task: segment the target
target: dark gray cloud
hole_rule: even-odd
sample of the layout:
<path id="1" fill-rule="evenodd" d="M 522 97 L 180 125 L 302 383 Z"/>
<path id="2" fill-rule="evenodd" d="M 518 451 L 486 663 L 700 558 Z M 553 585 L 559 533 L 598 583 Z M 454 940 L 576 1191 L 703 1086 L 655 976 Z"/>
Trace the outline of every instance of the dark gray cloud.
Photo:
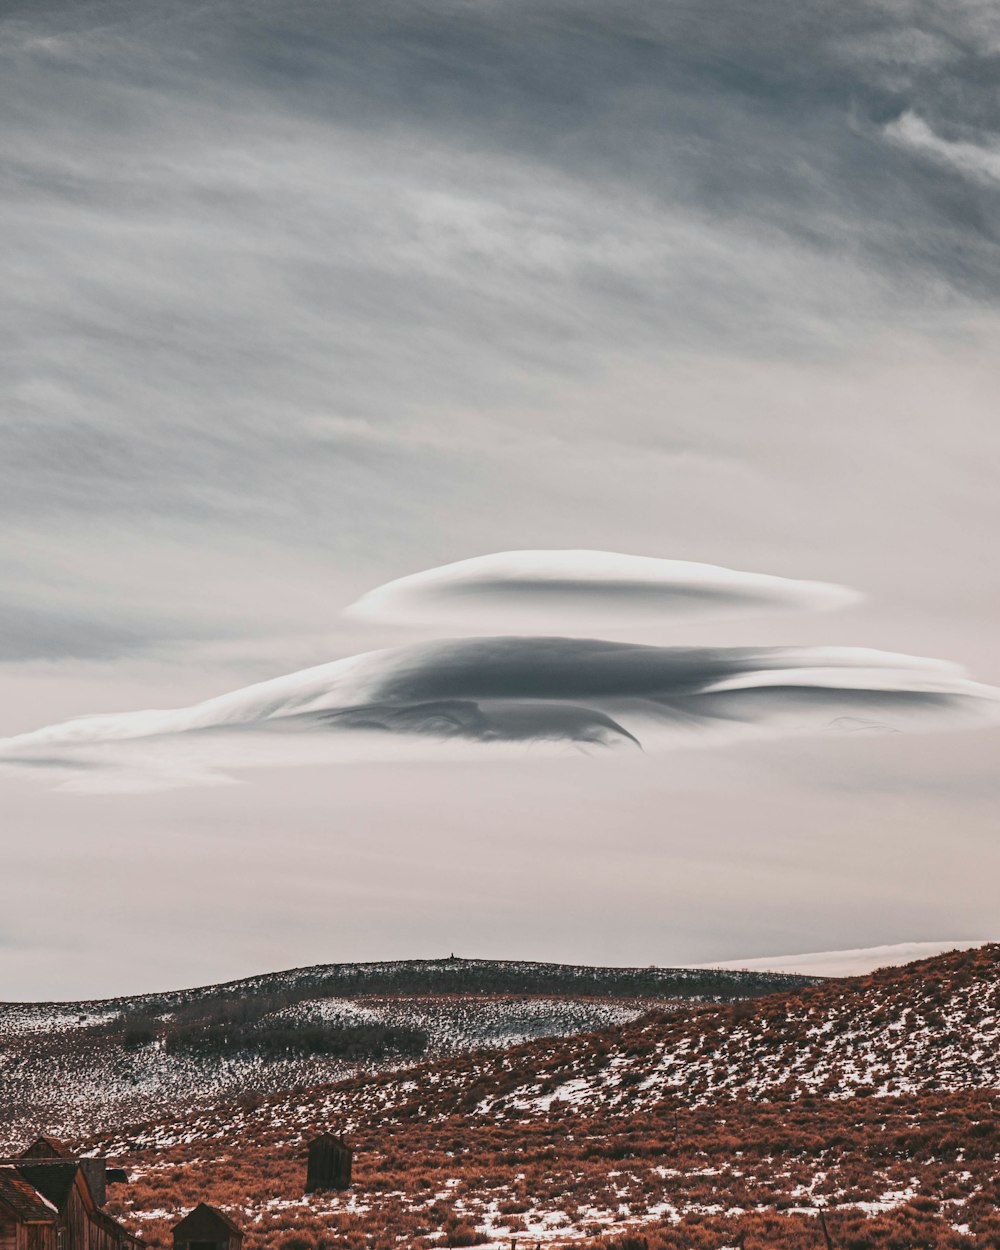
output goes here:
<path id="1" fill-rule="evenodd" d="M 587 181 L 615 180 L 667 204 L 693 204 L 721 226 L 740 218 L 791 231 L 806 244 L 856 249 L 859 239 L 879 258 L 911 266 L 915 253 L 963 286 L 996 291 L 996 236 L 983 199 L 959 177 L 949 178 L 883 143 L 883 126 L 912 111 L 946 139 L 972 141 L 1000 130 L 994 75 L 1000 34 L 995 13 L 974 0 L 953 4 L 819 3 L 804 14 L 787 0 L 771 0 L 742 15 L 720 0 L 662 6 L 631 0 L 611 10 L 593 0 L 553 0 L 472 6 L 442 0 L 416 9 L 399 2 L 329 6 L 312 0 L 299 4 L 215 5 L 193 11 L 183 6 L 98 7 L 104 26 L 93 31 L 94 11 L 55 10 L 50 32 L 110 72 L 117 89 L 173 90 L 191 54 L 216 74 L 197 94 L 213 104 L 243 103 L 379 136 L 390 126 L 421 136 L 432 150 L 439 145 L 521 158 Z M 123 40 L 165 51 L 157 69 L 122 66 L 115 56 Z M 941 232 L 962 243 L 951 256 L 941 246 Z M 973 267 L 970 246 L 983 263 Z"/>
<path id="2" fill-rule="evenodd" d="M 151 652 L 178 649 L 200 642 L 238 638 L 247 632 L 229 621 L 204 619 L 196 625 L 182 618 L 172 620 L 159 613 L 146 614 L 121 606 L 105 612 L 81 610 L 75 600 L 60 603 L 57 597 L 41 597 L 33 604 L 4 599 L 0 593 L 0 663 L 13 665 L 38 661 L 112 661 Z"/>
<path id="3" fill-rule="evenodd" d="M 23 606 L 0 603 L 0 663 L 73 658 L 80 659 L 106 659 L 120 657 L 149 645 L 150 640 L 147 634 L 116 621 L 54 613 Z"/>
<path id="4" fill-rule="evenodd" d="M 829 382 L 770 372 L 832 359 L 840 369 L 876 336 L 962 334 L 991 304 L 997 288 L 995 185 L 940 154 L 990 150 L 998 116 L 991 85 L 992 15 L 975 6 L 821 5 L 806 18 L 790 3 L 768 0 L 749 19 L 729 6 L 571 3 L 453 4 L 133 4 L 98 2 L 7 6 L 1 27 L 0 229 L 4 232 L 0 456 L 0 548 L 22 540 L 14 525 L 50 536 L 88 570 L 112 529 L 132 535 L 136 552 L 189 537 L 224 570 L 235 545 L 260 540 L 366 582 L 504 544 L 615 545 L 758 564 L 759 552 L 727 551 L 751 525 L 789 533 L 825 483 L 849 471 L 861 486 L 812 510 L 802 546 L 829 552 L 824 516 L 843 534 L 880 522 L 886 478 L 909 418 L 880 392 L 871 399 L 860 465 L 819 409 Z M 118 565 L 125 593 L 154 598 L 142 558 Z M 980 438 L 979 414 L 952 416 L 957 439 Z M 922 497 L 929 487 L 911 468 L 892 488 Z M 742 360 L 762 374 L 713 390 Z M 801 389 L 802 409 L 784 412 L 772 397 Z M 914 141 L 913 117 L 942 151 Z M 170 614 L 171 588 L 163 583 L 157 610 Z"/>
<path id="5" fill-rule="evenodd" d="M 920 729 L 988 725 L 998 714 L 1000 691 L 966 680 L 952 665 L 857 648 L 662 647 L 574 638 L 501 637 L 433 642 L 357 656 L 262 683 L 186 708 L 90 716 L 0 741 L 0 762 L 16 768 L 22 762 L 49 768 L 54 779 L 65 780 L 59 759 L 101 769 L 97 776 L 71 776 L 69 784 L 91 788 L 216 784 L 237 770 L 268 765 L 399 757 L 443 750 L 444 744 L 674 747 L 717 744 L 749 736 Z"/>

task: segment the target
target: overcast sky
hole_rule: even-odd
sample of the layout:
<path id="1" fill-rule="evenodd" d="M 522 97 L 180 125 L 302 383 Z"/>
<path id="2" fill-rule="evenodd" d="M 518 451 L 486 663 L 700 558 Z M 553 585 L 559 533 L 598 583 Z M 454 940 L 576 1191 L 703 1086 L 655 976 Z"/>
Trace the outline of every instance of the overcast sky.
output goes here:
<path id="1" fill-rule="evenodd" d="M 83 714 L 183 706 L 312 665 L 470 631 L 397 614 L 342 614 L 359 597 L 396 578 L 491 552 L 572 547 L 692 562 L 850 587 L 863 597 L 837 611 L 658 619 L 546 629 L 659 647 L 870 647 L 958 663 L 981 683 L 997 684 L 1000 324 L 1000 10 L 988 0 L 880 3 L 698 0 L 387 0 L 7 0 L 0 23 L 2 358 L 0 362 L 0 735 L 17 736 Z M 443 754 L 246 768 L 225 784 L 97 793 L 0 768 L 0 998 L 68 997 L 181 986 L 303 963 L 449 953 L 661 965 L 922 940 L 999 937 L 997 729 L 915 735 L 865 733 L 720 743 L 702 751 Z"/>

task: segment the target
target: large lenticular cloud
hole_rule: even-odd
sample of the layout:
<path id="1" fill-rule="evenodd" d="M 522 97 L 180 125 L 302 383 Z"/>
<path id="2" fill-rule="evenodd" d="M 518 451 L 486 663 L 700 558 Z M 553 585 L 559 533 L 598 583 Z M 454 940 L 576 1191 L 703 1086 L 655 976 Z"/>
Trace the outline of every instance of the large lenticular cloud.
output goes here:
<path id="1" fill-rule="evenodd" d="M 185 708 L 88 717 L 0 741 L 0 764 L 43 771 L 76 788 L 109 789 L 219 783 L 242 769 L 269 764 L 332 762 L 518 749 L 655 749 L 716 744 L 753 736 L 869 731 L 884 732 L 972 726 L 997 718 L 1000 691 L 969 681 L 950 664 L 862 649 L 678 648 L 559 637 L 501 637 L 436 642 L 367 653 L 255 685 Z"/>
<path id="2" fill-rule="evenodd" d="M 976 726 L 1000 716 L 1000 691 L 970 681 L 953 664 L 861 648 L 671 647 L 587 638 L 531 634 L 449 639 L 369 652 L 254 685 L 185 708 L 90 716 L 0 740 L 0 764 L 46 775 L 77 789 L 146 789 L 230 781 L 241 771 L 260 766 L 549 750 L 558 752 L 612 748 L 649 751 L 718 744 L 752 737 L 844 732 L 892 732 Z M 494 617 L 523 624 L 535 614 L 556 612 L 573 623 L 599 615 L 621 622 L 751 608 L 831 607 L 852 597 L 841 588 L 681 562 L 584 551 L 501 553 L 435 569 L 380 587 L 353 606 L 355 613 L 406 622 L 439 616 Z"/>
<path id="3" fill-rule="evenodd" d="M 844 606 L 859 598 L 854 592 L 840 586 L 729 569 L 707 564 L 587 550 L 529 550 L 503 552 L 457 562 L 397 579 L 371 591 L 346 610 L 350 615 L 364 619 L 419 624 L 442 622 L 467 625 L 487 624 L 494 632 L 499 624 L 514 630 L 552 626 L 569 630 L 576 622 L 588 627 L 686 619 L 788 609 L 826 609 Z"/>

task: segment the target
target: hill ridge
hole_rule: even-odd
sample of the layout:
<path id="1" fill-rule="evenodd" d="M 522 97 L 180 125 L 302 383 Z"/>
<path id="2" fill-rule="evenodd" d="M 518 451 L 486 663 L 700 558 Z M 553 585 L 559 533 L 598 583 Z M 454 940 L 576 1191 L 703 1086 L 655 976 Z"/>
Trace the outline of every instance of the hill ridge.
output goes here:
<path id="1" fill-rule="evenodd" d="M 613 978 L 624 982 L 679 983 L 686 985 L 701 980 L 720 986 L 733 985 L 742 988 L 770 985 L 786 988 L 823 979 L 802 974 L 694 965 L 661 966 L 572 964 L 555 961 L 476 958 L 450 956 L 440 958 L 346 961 L 308 965 L 176 989 L 72 1000 L 0 1000 L 0 1009 L 18 1007 L 58 1008 L 99 1007 L 254 989 L 263 985 L 289 983 L 307 987 L 322 986 L 342 978 L 353 992 L 374 992 L 355 988 L 364 978 L 393 977 L 405 980 L 406 974 L 441 974 L 448 976 L 472 971 L 501 973 L 508 970 L 513 977 L 535 974 L 572 977 L 579 983 L 589 979 L 613 984 Z"/>

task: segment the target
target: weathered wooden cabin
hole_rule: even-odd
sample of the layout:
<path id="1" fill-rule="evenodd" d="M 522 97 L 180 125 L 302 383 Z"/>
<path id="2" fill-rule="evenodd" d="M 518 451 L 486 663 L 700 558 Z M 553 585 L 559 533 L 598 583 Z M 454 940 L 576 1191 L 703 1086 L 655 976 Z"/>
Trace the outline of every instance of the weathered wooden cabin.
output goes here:
<path id="1" fill-rule="evenodd" d="M 172 1230 L 174 1250 L 242 1250 L 243 1232 L 222 1210 L 202 1202 L 177 1223 Z"/>
<path id="2" fill-rule="evenodd" d="M 139 1250 L 146 1244 L 101 1209 L 105 1195 L 106 1160 L 75 1158 L 63 1144 L 55 1139 L 43 1136 L 38 1138 L 16 1158 L 0 1161 L 0 1250 Z"/>
<path id="3" fill-rule="evenodd" d="M 58 1212 L 60 1230 L 62 1234 L 59 1250 L 133 1250 L 144 1245 L 142 1241 L 106 1213 L 100 1210 L 92 1191 L 87 1168 L 80 1159 L 29 1160 L 18 1164 L 17 1172 L 33 1189 L 47 1200 Z"/>
<path id="4" fill-rule="evenodd" d="M 346 1190 L 352 1183 L 353 1150 L 345 1143 L 343 1135 L 323 1134 L 309 1142 L 305 1193 L 327 1190 Z"/>
<path id="5" fill-rule="evenodd" d="M 107 1199 L 106 1189 L 109 1178 L 120 1179 L 126 1176 L 120 1169 L 113 1169 L 109 1176 L 106 1160 L 99 1157 L 75 1156 L 63 1142 L 46 1135 L 39 1135 L 17 1158 L 29 1161 L 75 1160 L 83 1170 L 89 1185 L 96 1207 L 102 1207 Z"/>

